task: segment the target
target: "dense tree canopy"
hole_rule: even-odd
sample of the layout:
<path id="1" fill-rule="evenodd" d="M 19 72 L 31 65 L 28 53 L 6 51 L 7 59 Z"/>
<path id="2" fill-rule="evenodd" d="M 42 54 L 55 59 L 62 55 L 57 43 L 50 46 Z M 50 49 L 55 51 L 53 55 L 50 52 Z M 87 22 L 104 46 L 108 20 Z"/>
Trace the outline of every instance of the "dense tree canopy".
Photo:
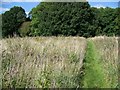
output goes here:
<path id="1" fill-rule="evenodd" d="M 94 24 L 94 28 L 97 36 L 98 35 L 108 35 L 109 36 L 114 35 L 118 35 L 119 28 L 118 25 L 119 24 L 118 17 L 119 16 L 118 13 L 118 8 L 114 9 L 114 8 L 105 7 L 107 8 L 98 8 L 100 9 L 96 8 L 92 8 L 95 15 Z"/>
<path id="2" fill-rule="evenodd" d="M 22 23 L 26 20 L 26 16 L 25 11 L 23 8 L 15 6 L 16 7 L 11 8 L 10 10 L 5 12 L 5 13 L 2 14 L 2 33 L 3 37 L 13 36 L 13 35 L 18 33 L 18 29 Z"/>
<path id="3" fill-rule="evenodd" d="M 6 11 L 3 15 L 2 13 L 2 32 L 4 37 L 11 36 L 15 33 L 19 34 L 21 36 L 56 36 L 60 35 L 69 36 L 79 36 L 90 37 L 100 35 L 104 35 L 111 36 L 116 35 L 116 36 L 120 34 L 120 8 L 110 8 L 108 7 L 104 8 L 100 8 L 90 7 L 89 3 L 87 2 L 41 2 L 38 6 L 34 8 L 30 11 L 29 16 L 30 17 L 26 18 L 25 10 L 24 9 L 20 7 L 16 7 L 16 6 L 10 9 L 10 11 Z"/>
<path id="4" fill-rule="evenodd" d="M 52 35 L 58 36 L 56 35 L 63 35 L 67 36 L 72 35 L 72 36 L 76 35 L 85 36 L 89 33 L 87 33 L 90 27 L 89 27 L 92 22 L 94 16 L 93 15 L 89 4 L 87 3 L 89 2 L 76 2 L 72 3 L 68 2 L 42 2 L 35 8 L 33 8 L 32 13 L 31 35 L 41 35 L 45 36 Z"/>
<path id="5" fill-rule="evenodd" d="M 119 31 L 120 31 L 119 28 L 118 23 L 119 25 L 118 15 L 119 17 L 118 9 L 120 8 L 115 8 L 117 9 L 107 7 L 105 8 L 94 8 L 89 6 L 88 2 L 73 2 L 75 3 L 66 2 L 58 3 L 60 2 L 55 3 L 45 2 L 41 2 L 37 7 L 32 9 L 31 13 L 32 17 L 31 27 L 31 31 L 30 35 L 33 36 L 41 35 L 45 36 L 54 35 L 54 36 L 61 35 L 70 36 L 70 35 L 74 36 L 77 35 L 87 37 L 99 35 L 107 35 L 109 36 L 114 35 L 118 35 Z"/>

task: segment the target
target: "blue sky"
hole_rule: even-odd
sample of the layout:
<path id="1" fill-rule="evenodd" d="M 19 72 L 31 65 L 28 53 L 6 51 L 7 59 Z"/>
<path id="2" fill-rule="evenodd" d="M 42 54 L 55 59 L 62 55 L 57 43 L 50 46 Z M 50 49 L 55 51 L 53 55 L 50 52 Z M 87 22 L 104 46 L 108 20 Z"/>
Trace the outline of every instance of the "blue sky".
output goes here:
<path id="1" fill-rule="evenodd" d="M 2 2 L 2 6 L 0 8 L 0 13 L 2 13 L 10 9 L 11 7 L 16 6 L 20 6 L 25 9 L 26 13 L 30 12 L 31 9 L 39 4 L 39 2 L 19 2 L 19 0 L 16 1 L 18 2 L 11 2 L 5 1 L 7 2 Z M 98 7 L 96 8 L 104 7 L 102 8 L 107 7 L 115 8 L 118 7 L 118 1 L 115 2 L 116 1 L 114 0 L 114 2 L 97 2 L 98 1 L 100 0 L 97 0 L 96 2 L 90 1 L 89 0 L 89 4 L 93 7 Z M 9 1 L 10 1 L 11 0 L 9 0 Z"/>
<path id="2" fill-rule="evenodd" d="M 16 6 L 20 6 L 25 9 L 26 13 L 30 12 L 32 8 L 38 5 L 40 3 L 38 2 L 4 2 L 6 3 L 2 3 L 2 5 L 3 11 L 1 12 L 3 12 L 10 9 L 11 7 Z"/>

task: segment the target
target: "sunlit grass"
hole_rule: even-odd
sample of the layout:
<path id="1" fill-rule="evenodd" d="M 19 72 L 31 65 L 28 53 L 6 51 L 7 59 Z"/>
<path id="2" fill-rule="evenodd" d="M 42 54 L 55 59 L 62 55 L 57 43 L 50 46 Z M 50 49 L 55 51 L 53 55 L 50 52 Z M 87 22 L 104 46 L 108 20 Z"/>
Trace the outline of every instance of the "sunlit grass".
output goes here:
<path id="1" fill-rule="evenodd" d="M 3 40 L 3 44 L 4 44 L 2 52 L 3 55 L 1 56 L 3 57 L 2 61 L 3 71 L 3 87 L 49 87 L 80 87 L 80 82 L 81 81 L 77 82 L 76 81 L 78 77 L 75 76 L 80 75 L 80 70 L 82 66 L 82 61 L 84 57 L 85 50 L 86 44 L 86 39 L 78 37 L 38 37 L 36 38 L 15 38 Z"/>
<path id="2" fill-rule="evenodd" d="M 103 62 L 103 67 L 105 71 L 106 79 L 105 79 L 108 84 L 108 87 L 115 88 L 118 84 L 118 68 L 119 64 L 118 57 L 118 37 L 94 37 L 96 38 L 91 38 L 93 41 L 101 58 L 102 64 Z"/>
<path id="3" fill-rule="evenodd" d="M 83 68 L 83 61 L 85 57 L 85 53 L 87 52 L 87 39 L 86 39 L 82 37 L 28 37 L 22 38 L 17 37 L 13 38 L 5 39 L 0 40 L 0 49 L 2 57 L 2 71 L 3 77 L 2 86 L 5 87 L 18 87 L 18 88 L 22 87 L 43 88 L 54 88 L 58 87 L 62 88 L 63 87 L 76 88 L 83 87 L 83 78 L 84 72 L 82 66 Z M 105 79 L 108 84 L 103 86 L 106 87 L 115 88 L 118 83 L 118 41 L 117 37 L 101 37 L 103 36 L 99 37 L 90 38 L 88 39 L 92 40 L 95 47 L 97 51 L 96 52 L 96 58 L 98 55 L 100 61 L 104 67 L 102 67 L 103 71 L 104 71 Z"/>

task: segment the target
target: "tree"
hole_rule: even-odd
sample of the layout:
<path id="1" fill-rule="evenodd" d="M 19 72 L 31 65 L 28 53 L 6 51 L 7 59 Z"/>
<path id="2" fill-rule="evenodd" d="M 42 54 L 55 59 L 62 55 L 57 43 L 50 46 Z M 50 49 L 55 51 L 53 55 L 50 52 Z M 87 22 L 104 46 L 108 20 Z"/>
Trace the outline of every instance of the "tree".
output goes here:
<path id="1" fill-rule="evenodd" d="M 0 14 L 0 40 L 2 37 L 2 14 Z"/>
<path id="2" fill-rule="evenodd" d="M 10 9 L 10 10 L 5 12 L 5 13 L 2 14 L 2 35 L 3 37 L 14 36 L 14 34 L 18 34 L 18 29 L 22 23 L 26 20 L 26 17 L 25 10 L 21 7 L 14 6 L 14 7 Z"/>
<path id="3" fill-rule="evenodd" d="M 105 35 L 109 36 L 118 35 L 119 28 L 118 25 L 118 21 L 119 23 L 118 19 L 118 15 L 119 11 L 118 13 L 118 8 L 111 8 L 108 7 L 104 8 L 98 8 L 100 9 L 96 8 L 92 8 L 93 11 L 95 16 L 94 21 L 94 25 L 93 23 L 94 31 L 97 33 L 94 35 Z"/>
<path id="4" fill-rule="evenodd" d="M 32 16 L 31 28 L 31 32 L 30 34 L 34 36 L 39 35 L 46 36 L 50 35 L 49 36 L 53 35 L 56 36 L 63 34 L 62 35 L 68 36 L 72 35 L 73 36 L 77 35 L 82 36 L 89 36 L 89 34 L 88 30 L 90 30 L 93 28 L 89 26 L 92 23 L 93 19 L 94 16 L 89 4 L 87 3 L 89 2 L 42 2 L 35 8 L 33 8 L 31 12 Z"/>

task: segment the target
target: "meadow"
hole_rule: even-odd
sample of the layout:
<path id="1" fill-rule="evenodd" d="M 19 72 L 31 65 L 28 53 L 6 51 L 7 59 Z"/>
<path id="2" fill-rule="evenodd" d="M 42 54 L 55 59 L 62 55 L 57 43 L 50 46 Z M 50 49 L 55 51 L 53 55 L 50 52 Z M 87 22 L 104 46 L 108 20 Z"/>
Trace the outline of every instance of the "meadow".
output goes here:
<path id="1" fill-rule="evenodd" d="M 88 39 L 81 37 L 26 37 L 22 38 L 18 37 L 5 39 L 0 40 L 0 54 L 2 58 L 1 61 L 2 67 L 2 87 L 5 88 L 13 87 L 20 88 L 26 87 L 33 88 L 114 88 L 118 87 L 118 37 L 114 37 L 98 36 L 100 37 L 86 38 Z"/>

